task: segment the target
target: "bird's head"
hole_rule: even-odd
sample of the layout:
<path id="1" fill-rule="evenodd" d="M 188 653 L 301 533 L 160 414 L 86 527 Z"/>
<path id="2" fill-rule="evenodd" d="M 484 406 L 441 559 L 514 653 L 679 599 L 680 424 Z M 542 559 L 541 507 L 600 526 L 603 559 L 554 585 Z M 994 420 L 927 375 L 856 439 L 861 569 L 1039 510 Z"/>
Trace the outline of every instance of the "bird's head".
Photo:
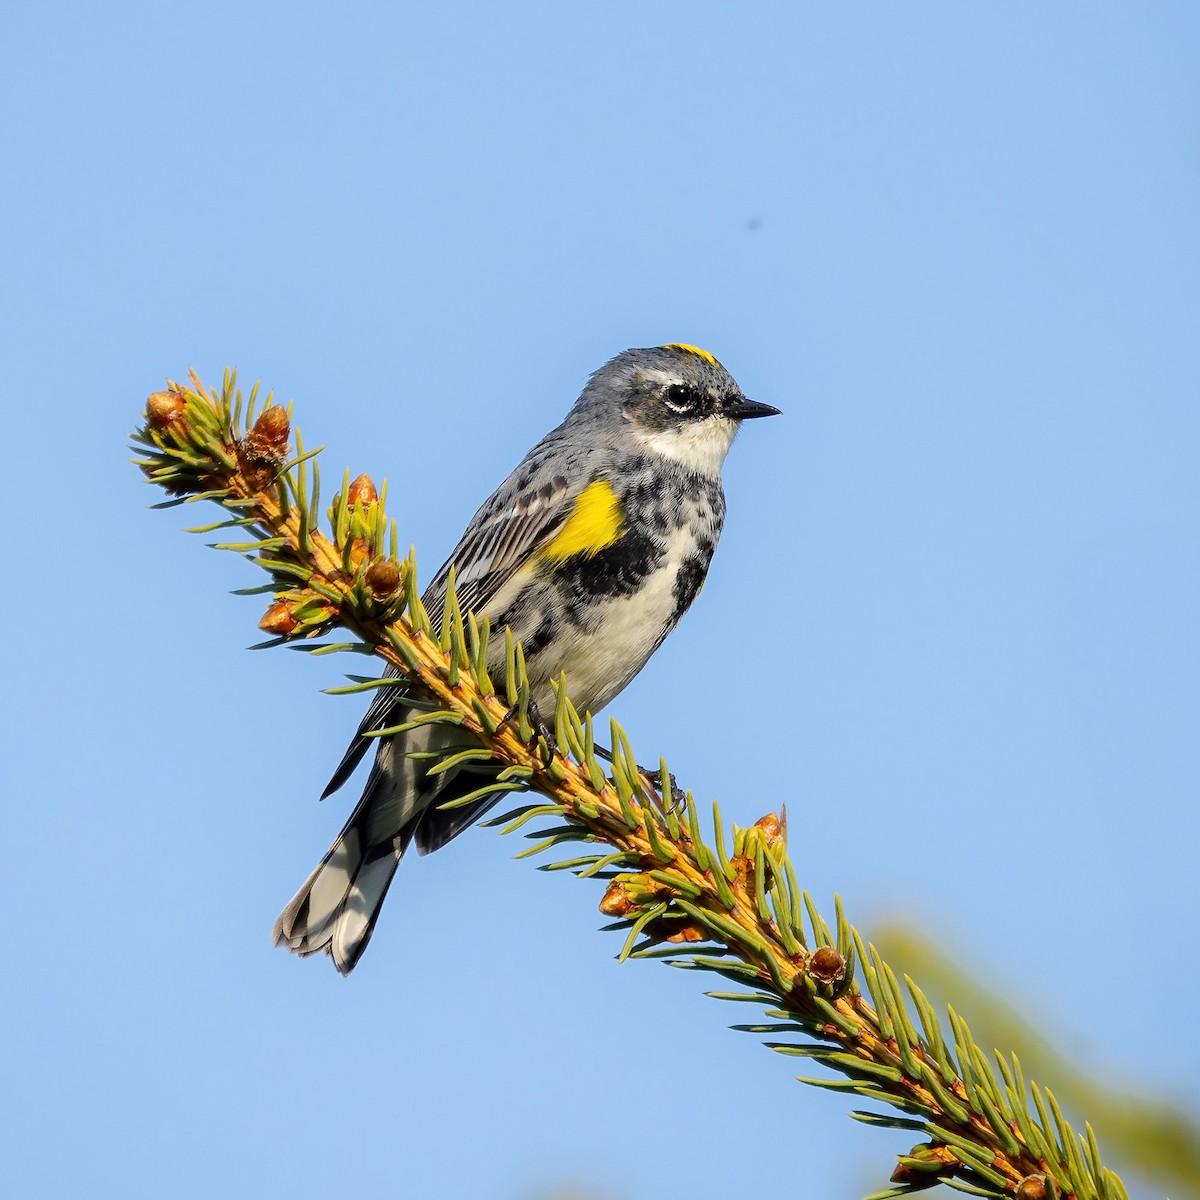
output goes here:
<path id="1" fill-rule="evenodd" d="M 609 435 L 618 444 L 671 458 L 691 472 L 710 477 L 718 474 L 742 420 L 778 414 L 777 408 L 747 399 L 729 372 L 708 352 L 683 343 L 626 350 L 593 373 L 572 415 L 591 425 L 597 438 Z"/>

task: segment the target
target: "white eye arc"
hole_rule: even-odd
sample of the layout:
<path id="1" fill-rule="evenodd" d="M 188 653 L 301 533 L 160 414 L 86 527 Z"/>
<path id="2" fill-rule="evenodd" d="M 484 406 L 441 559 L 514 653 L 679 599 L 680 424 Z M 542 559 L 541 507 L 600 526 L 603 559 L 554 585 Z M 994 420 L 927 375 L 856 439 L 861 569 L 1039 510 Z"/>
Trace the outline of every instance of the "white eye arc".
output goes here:
<path id="1" fill-rule="evenodd" d="M 666 388 L 663 396 L 664 402 L 671 410 L 681 415 L 695 412 L 700 406 L 701 397 L 695 390 L 683 384 L 671 384 Z"/>

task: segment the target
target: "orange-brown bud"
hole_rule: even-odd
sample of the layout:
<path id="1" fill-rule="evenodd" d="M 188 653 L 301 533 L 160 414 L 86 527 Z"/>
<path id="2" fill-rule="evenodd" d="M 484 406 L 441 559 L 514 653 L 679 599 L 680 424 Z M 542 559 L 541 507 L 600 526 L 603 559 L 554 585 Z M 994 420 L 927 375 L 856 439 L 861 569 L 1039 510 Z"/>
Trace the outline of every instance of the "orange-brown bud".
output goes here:
<path id="1" fill-rule="evenodd" d="M 821 946 L 809 957 L 806 967 L 807 974 L 823 983 L 831 983 L 843 978 L 845 971 L 845 960 L 839 952 L 828 946 Z"/>
<path id="2" fill-rule="evenodd" d="M 600 911 L 606 915 L 624 917 L 635 910 L 669 898 L 673 892 L 669 886 L 652 879 L 645 872 L 624 875 L 612 881 L 600 903 Z"/>
<path id="3" fill-rule="evenodd" d="M 1035 1173 L 1024 1177 L 1018 1184 L 1015 1191 L 1015 1197 L 1019 1200 L 1044 1200 L 1047 1190 L 1044 1175 Z"/>
<path id="4" fill-rule="evenodd" d="M 787 831 L 786 806 L 782 806 L 779 814 L 768 813 L 755 822 L 754 827 L 761 830 L 768 845 L 773 846 L 781 841 L 786 841 Z"/>
<path id="5" fill-rule="evenodd" d="M 376 600 L 383 600 L 396 594 L 401 584 L 402 574 L 399 565 L 390 559 L 384 559 L 371 564 L 365 572 L 364 581 Z"/>
<path id="6" fill-rule="evenodd" d="M 249 483 L 254 489 L 265 489 L 272 481 L 278 468 L 284 463 L 289 450 L 288 441 L 290 425 L 286 410 L 282 406 L 272 405 L 261 413 L 251 431 L 238 445 L 239 464 Z"/>
<path id="7" fill-rule="evenodd" d="M 270 606 L 259 623 L 259 628 L 265 632 L 278 636 L 286 636 L 295 631 L 299 624 L 291 613 L 291 607 L 286 601 L 277 601 Z"/>
<path id="8" fill-rule="evenodd" d="M 186 404 L 184 395 L 174 390 L 155 392 L 148 397 L 146 405 L 146 414 L 149 425 L 156 430 L 164 430 L 173 423 L 182 419 Z"/>
<path id="9" fill-rule="evenodd" d="M 709 936 L 704 929 L 695 924 L 689 922 L 681 925 L 675 922 L 674 931 L 667 936 L 666 940 L 671 943 L 690 943 L 708 940 Z"/>
<path id="10" fill-rule="evenodd" d="M 936 1178 L 956 1173 L 961 1164 L 960 1160 L 943 1144 L 935 1142 L 917 1144 L 907 1155 L 902 1156 L 890 1178 L 894 1183 L 911 1183 L 922 1182 L 926 1186 L 932 1184 Z"/>
<path id="11" fill-rule="evenodd" d="M 755 827 L 761 829 L 768 838 L 772 840 L 776 838 L 780 835 L 781 829 L 779 819 L 777 815 L 773 813 L 769 813 L 759 819 L 754 823 Z"/>
<path id="12" fill-rule="evenodd" d="M 279 405 L 272 405 L 261 413 L 250 432 L 242 442 L 242 452 L 245 459 L 255 463 L 279 465 L 287 455 L 290 424 L 285 408 Z"/>
<path id="13" fill-rule="evenodd" d="M 251 437 L 284 450 L 290 433 L 290 422 L 286 410 L 283 406 L 276 404 L 264 409 L 257 419 L 251 432 Z"/>
<path id="14" fill-rule="evenodd" d="M 376 503 L 378 499 L 378 494 L 372 481 L 368 475 L 363 473 L 351 483 L 347 492 L 346 502 L 350 506 L 359 505 L 368 506 Z"/>
<path id="15" fill-rule="evenodd" d="M 624 917 L 633 909 L 633 903 L 621 880 L 614 880 L 609 885 L 599 905 L 599 911 L 604 915 L 619 918 Z"/>

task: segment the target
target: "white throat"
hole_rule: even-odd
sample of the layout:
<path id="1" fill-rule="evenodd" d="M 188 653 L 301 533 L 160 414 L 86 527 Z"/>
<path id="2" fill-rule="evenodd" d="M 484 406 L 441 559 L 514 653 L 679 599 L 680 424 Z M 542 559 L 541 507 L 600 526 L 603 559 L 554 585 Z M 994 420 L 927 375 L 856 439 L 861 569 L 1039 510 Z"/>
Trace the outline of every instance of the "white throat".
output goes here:
<path id="1" fill-rule="evenodd" d="M 692 472 L 712 478 L 718 478 L 725 459 L 738 429 L 738 422 L 725 418 L 715 417 L 681 428 L 652 433 L 639 432 L 639 438 L 650 452 L 663 455 L 679 463 Z"/>

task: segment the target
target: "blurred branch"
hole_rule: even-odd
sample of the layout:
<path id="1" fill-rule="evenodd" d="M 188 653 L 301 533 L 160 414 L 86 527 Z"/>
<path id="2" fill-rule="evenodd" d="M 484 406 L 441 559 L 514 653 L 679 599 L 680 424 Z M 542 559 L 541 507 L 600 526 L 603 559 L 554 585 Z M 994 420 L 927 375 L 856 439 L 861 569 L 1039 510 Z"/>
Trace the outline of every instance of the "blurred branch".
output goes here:
<path id="1" fill-rule="evenodd" d="M 956 960 L 942 953 L 935 944 L 911 926 L 891 922 L 876 930 L 876 941 L 890 961 L 901 964 L 914 976 L 921 978 L 928 991 L 940 997 L 956 996 L 973 1014 L 975 1028 L 986 1042 L 1014 1047 L 1027 1067 L 1039 1076 L 1056 1078 L 1059 1099 L 1075 1111 L 1087 1111 L 1112 1153 L 1134 1171 L 1168 1191 L 1177 1200 L 1200 1200 L 1200 1124 L 1175 1105 L 1135 1094 L 1126 1083 L 1114 1088 L 1078 1069 L 1018 1011 L 987 988 L 970 978 Z"/>
<path id="2" fill-rule="evenodd" d="M 715 973 L 738 989 L 708 994 L 765 1007 L 765 1022 L 735 1027 L 762 1035 L 778 1053 L 810 1059 L 829 1072 L 802 1081 L 901 1112 L 854 1111 L 866 1123 L 918 1133 L 923 1140 L 899 1157 L 891 1181 L 875 1198 L 898 1196 L 942 1182 L 975 1195 L 1120 1200 L 1127 1194 L 1118 1178 L 1103 1167 L 1091 1128 L 1076 1135 L 1049 1090 L 1026 1082 L 1017 1056 L 986 1055 L 952 1008 L 948 1032 L 917 985 L 897 975 L 848 923 L 838 902 L 832 927 L 800 887 L 788 856 L 785 813 L 767 815 L 749 828 L 726 827 L 714 803 L 711 836 L 691 792 L 679 795 L 663 762 L 660 787 L 642 774 L 623 729 L 613 721 L 611 765 L 600 763 L 590 715 L 577 713 L 560 679 L 550 738 L 531 715 L 523 655 L 506 634 L 502 653 L 486 622 L 460 612 L 452 582 L 444 612 L 430 616 L 418 597 L 415 558 L 398 559 L 396 531 L 369 481 L 345 479 L 328 512 L 330 534 L 322 533 L 316 453 L 298 449 L 289 462 L 290 413 L 270 400 L 255 420 L 257 386 L 246 403 L 229 373 L 220 392 L 175 386 L 149 397 L 143 426 L 135 435 L 141 469 L 179 504 L 207 498 L 223 506 L 228 517 L 199 531 L 230 529 L 250 540 L 220 544 L 266 571 L 272 602 L 260 625 L 279 643 L 318 653 L 373 651 L 397 669 L 428 706 L 414 721 L 457 725 L 464 745 L 434 769 L 466 768 L 480 775 L 480 789 L 451 803 L 457 807 L 498 790 L 539 794 L 493 822 L 509 833 L 541 821 L 521 858 L 571 845 L 576 856 L 543 865 L 607 882 L 600 908 L 625 936 L 619 957 L 661 958 L 673 966 Z M 341 627 L 357 640 L 337 644 L 312 640 Z M 395 681 L 356 678 L 349 691 L 369 690 Z M 499 696 L 490 675 L 504 673 Z"/>

